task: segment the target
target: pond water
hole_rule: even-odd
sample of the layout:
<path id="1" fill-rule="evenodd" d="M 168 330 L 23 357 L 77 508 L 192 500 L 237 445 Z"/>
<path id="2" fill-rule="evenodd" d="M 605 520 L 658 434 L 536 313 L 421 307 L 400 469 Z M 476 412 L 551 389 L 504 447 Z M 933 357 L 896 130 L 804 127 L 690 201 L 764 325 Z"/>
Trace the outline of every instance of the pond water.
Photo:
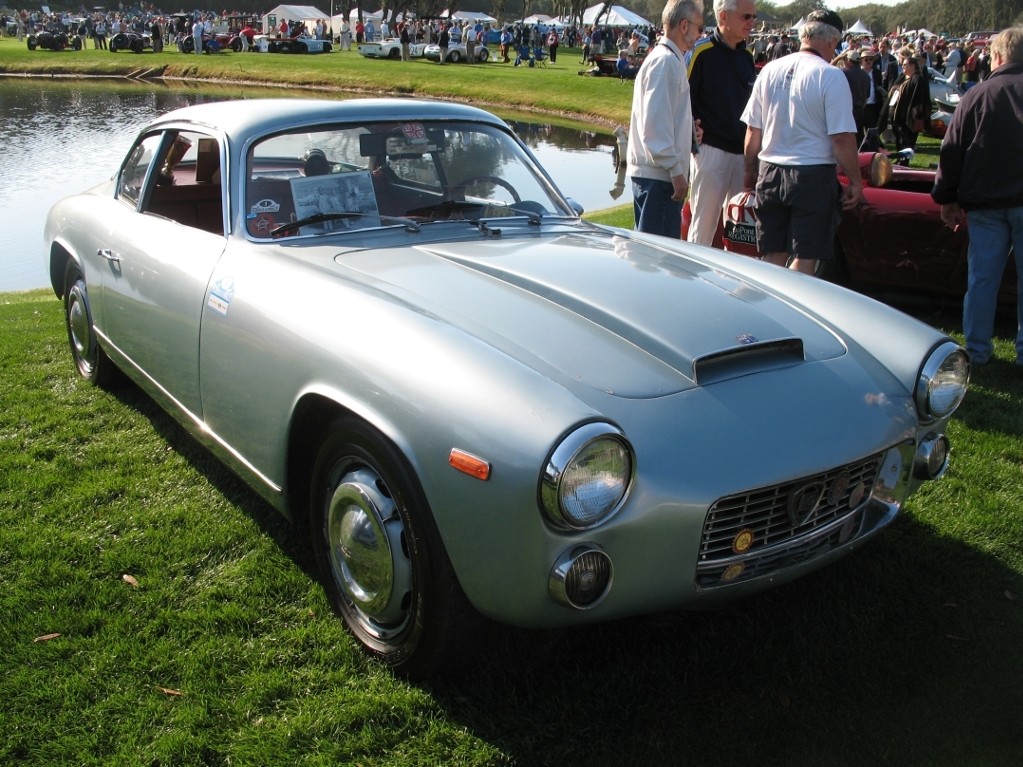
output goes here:
<path id="1" fill-rule="evenodd" d="M 246 89 L 243 93 L 207 86 L 140 84 L 120 79 L 59 82 L 38 79 L 0 78 L 0 180 L 0 241 L 5 244 L 0 256 L 0 292 L 48 287 L 42 234 L 45 215 L 55 201 L 104 181 L 115 171 L 141 125 L 156 115 L 190 104 L 234 98 L 280 97 L 281 89 Z M 538 116 L 498 112 L 530 148 L 565 193 L 591 211 L 631 202 L 631 190 L 615 169 L 611 154 L 616 141 L 607 128 L 565 127 L 544 124 Z"/>

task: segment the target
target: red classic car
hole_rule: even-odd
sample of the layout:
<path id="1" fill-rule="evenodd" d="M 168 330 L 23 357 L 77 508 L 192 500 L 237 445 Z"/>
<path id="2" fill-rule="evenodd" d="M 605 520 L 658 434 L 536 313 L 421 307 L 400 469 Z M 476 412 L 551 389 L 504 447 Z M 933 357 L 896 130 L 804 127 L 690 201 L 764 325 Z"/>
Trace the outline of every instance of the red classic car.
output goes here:
<path id="1" fill-rule="evenodd" d="M 954 232 L 940 220 L 940 207 L 929 197 L 936 172 L 892 164 L 885 152 L 859 154 L 859 163 L 864 189 L 862 202 L 853 210 L 844 211 L 836 234 L 835 259 L 820 263 L 819 276 L 864 292 L 875 293 L 901 292 L 961 298 L 966 290 L 968 233 L 965 228 Z M 719 243 L 726 249 L 755 256 L 755 246 L 749 245 L 752 234 L 751 218 L 747 211 L 746 224 L 730 224 L 731 237 L 723 236 Z M 1016 270 L 1010 258 L 999 296 L 999 304 L 1016 306 Z M 687 234 L 690 215 L 688 203 L 683 211 L 683 239 Z M 840 171 L 839 182 L 846 183 L 846 177 Z"/>

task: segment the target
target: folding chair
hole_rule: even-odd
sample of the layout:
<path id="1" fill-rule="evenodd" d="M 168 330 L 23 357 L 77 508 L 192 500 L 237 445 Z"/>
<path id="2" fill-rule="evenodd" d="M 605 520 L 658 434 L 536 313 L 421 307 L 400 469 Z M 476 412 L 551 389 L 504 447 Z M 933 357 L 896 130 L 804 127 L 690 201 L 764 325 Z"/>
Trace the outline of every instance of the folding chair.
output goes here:
<path id="1" fill-rule="evenodd" d="M 538 66 L 546 68 L 547 55 L 542 47 L 537 46 L 533 48 L 532 57 L 536 64 Z"/>

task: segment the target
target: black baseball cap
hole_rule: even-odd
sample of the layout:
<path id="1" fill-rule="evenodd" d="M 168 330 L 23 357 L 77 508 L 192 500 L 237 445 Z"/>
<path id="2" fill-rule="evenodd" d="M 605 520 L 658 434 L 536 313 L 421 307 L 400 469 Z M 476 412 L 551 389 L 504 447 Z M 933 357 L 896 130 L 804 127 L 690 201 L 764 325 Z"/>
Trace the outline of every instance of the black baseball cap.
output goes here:
<path id="1" fill-rule="evenodd" d="M 844 24 L 840 16 L 834 11 L 826 9 L 819 9 L 811 12 L 806 18 L 806 22 L 820 22 L 828 25 L 836 29 L 841 34 L 844 30 Z"/>

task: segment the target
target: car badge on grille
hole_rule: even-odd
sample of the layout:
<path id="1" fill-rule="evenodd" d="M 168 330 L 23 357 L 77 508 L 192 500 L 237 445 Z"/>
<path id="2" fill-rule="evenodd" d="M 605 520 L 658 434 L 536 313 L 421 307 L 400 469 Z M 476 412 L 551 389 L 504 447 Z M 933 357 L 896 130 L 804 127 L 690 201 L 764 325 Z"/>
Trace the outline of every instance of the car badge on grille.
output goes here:
<path id="1" fill-rule="evenodd" d="M 797 487 L 788 494 L 787 509 L 791 524 L 796 527 L 806 524 L 812 518 L 827 490 L 826 486 L 821 482 L 811 482 Z"/>
<path id="2" fill-rule="evenodd" d="M 844 471 L 832 481 L 828 489 L 828 503 L 836 507 L 843 498 L 848 490 L 851 482 L 851 477 L 848 471 Z"/>
<path id="3" fill-rule="evenodd" d="M 740 344 L 747 345 L 757 343 L 758 339 L 751 334 L 745 333 L 736 337 L 736 339 Z"/>

